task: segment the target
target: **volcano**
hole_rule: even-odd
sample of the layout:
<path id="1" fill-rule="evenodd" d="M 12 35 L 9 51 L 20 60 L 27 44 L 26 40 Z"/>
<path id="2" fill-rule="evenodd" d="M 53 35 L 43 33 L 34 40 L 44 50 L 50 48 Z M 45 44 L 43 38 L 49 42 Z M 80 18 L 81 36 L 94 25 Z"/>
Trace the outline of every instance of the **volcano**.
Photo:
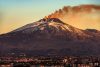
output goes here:
<path id="1" fill-rule="evenodd" d="M 100 31 L 95 29 L 87 29 L 85 30 L 77 28 L 69 24 L 68 24 L 60 19 L 56 17 L 47 17 L 40 20 L 26 25 L 10 32 L 5 34 L 0 35 L 0 55 L 6 55 L 11 54 L 13 53 L 17 55 L 17 54 L 26 53 L 24 54 L 32 56 L 35 55 L 60 55 L 65 56 L 63 55 L 76 56 L 83 56 L 98 55 L 99 57 L 100 53 Z"/>

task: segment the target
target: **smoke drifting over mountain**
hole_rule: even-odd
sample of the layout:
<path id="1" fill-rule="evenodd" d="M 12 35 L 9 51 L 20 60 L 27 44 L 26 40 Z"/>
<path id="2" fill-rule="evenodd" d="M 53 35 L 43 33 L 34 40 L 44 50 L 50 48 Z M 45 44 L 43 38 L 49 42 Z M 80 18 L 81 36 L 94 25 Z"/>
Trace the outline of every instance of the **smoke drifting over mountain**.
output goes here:
<path id="1" fill-rule="evenodd" d="M 57 11 L 46 17 L 47 18 L 58 18 L 63 21 L 68 23 L 69 24 L 81 29 L 88 29 L 86 28 L 96 29 L 100 30 L 100 6 L 92 5 L 82 5 L 80 6 L 72 6 L 74 7 L 68 6 L 63 7 L 65 8 L 60 9 Z"/>
<path id="2" fill-rule="evenodd" d="M 20 54 L 20 53 L 24 53 L 30 56 L 31 55 L 60 55 L 65 56 L 63 55 L 84 56 L 89 56 L 91 55 L 100 56 L 100 31 L 95 29 L 96 28 L 99 29 L 100 29 L 99 23 L 100 19 L 99 15 L 100 11 L 100 6 L 90 5 L 80 5 L 82 6 L 68 7 L 64 7 L 64 8 L 59 10 L 52 14 L 38 21 L 31 23 L 19 28 L 8 33 L 0 35 L 0 55 L 7 55 L 11 53 Z M 85 28 L 95 28 L 94 29 L 86 29 Z M 84 28 L 82 29 L 79 28 Z"/>

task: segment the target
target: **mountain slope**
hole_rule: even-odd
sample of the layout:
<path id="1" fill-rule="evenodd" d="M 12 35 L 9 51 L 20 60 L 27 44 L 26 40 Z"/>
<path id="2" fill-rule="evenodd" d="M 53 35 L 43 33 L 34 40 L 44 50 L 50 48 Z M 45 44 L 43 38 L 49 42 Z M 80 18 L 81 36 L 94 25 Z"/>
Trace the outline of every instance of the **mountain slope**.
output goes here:
<path id="1" fill-rule="evenodd" d="M 28 55 L 99 55 L 100 53 L 100 48 L 98 47 L 100 44 L 100 31 L 96 30 L 89 29 L 85 30 L 82 30 L 74 27 L 70 25 L 65 23 L 66 22 L 63 22 L 57 18 L 49 18 L 47 19 L 42 19 L 38 21 L 24 26 L 20 28 L 6 34 L 0 35 L 0 51 L 1 55 L 8 55 L 8 53 L 13 53 L 17 54 L 24 53 Z"/>

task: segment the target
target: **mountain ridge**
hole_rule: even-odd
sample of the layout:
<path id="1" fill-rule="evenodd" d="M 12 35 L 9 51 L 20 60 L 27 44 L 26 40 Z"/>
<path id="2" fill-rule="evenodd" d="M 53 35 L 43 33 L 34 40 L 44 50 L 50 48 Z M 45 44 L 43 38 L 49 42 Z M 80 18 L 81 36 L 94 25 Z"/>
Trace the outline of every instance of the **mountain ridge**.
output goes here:
<path id="1" fill-rule="evenodd" d="M 43 19 L 37 22 L 38 24 L 40 21 L 40 25 L 33 27 L 35 26 L 33 25 L 37 23 L 34 23 L 32 25 L 28 24 L 30 27 L 29 30 L 25 26 L 20 30 L 16 30 L 6 34 L 1 35 L 0 38 L 0 44 L 1 48 L 0 49 L 1 55 L 8 55 L 8 53 L 10 53 L 14 52 L 15 54 L 20 53 L 18 54 L 23 53 L 24 53 L 28 55 L 52 55 L 52 53 L 54 53 L 53 55 L 80 55 L 78 56 L 83 55 L 98 55 L 99 51 L 99 47 L 97 47 L 100 43 L 98 39 L 100 39 L 97 35 L 93 34 L 91 34 L 91 32 L 84 30 L 79 29 L 64 23 L 60 20 L 57 18 L 51 18 L 47 20 L 45 20 Z M 88 53 L 91 51 L 92 51 L 92 53 Z M 94 32 L 94 30 L 91 31 Z M 84 48 L 84 50 L 81 49 Z M 41 23 L 42 20 L 42 25 Z M 33 28 L 31 28 L 32 26 Z M 36 27 L 36 30 L 35 28 Z M 95 48 L 97 49 L 94 49 Z"/>
<path id="2" fill-rule="evenodd" d="M 38 21 L 28 24 L 17 29 L 5 34 L 0 35 L 0 55 L 7 55 L 13 53 L 17 54 L 24 53 L 29 56 L 38 55 L 52 55 L 53 52 L 53 55 L 63 55 L 80 56 L 85 56 L 83 55 L 89 56 L 93 55 L 98 56 L 100 55 L 100 37 L 100 31 L 95 29 L 87 29 L 85 30 L 74 27 L 74 26 L 67 23 L 56 17 L 46 17 Z M 86 6 L 81 6 L 84 7 L 88 7 Z M 89 6 L 88 6 L 89 8 L 91 7 Z"/>

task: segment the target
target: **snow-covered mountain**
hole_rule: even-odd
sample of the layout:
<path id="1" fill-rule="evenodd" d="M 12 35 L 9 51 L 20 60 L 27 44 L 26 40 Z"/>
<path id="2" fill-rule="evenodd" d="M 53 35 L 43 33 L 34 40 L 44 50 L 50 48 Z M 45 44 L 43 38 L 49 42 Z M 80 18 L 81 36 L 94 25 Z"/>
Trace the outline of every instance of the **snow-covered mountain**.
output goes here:
<path id="1" fill-rule="evenodd" d="M 100 31 L 93 29 L 82 30 L 74 27 L 70 25 L 63 22 L 57 18 L 50 18 L 46 19 L 42 19 L 38 21 L 24 26 L 9 33 L 1 35 L 0 38 L 0 50 L 1 55 L 7 53 L 5 54 L 14 52 L 17 53 L 22 53 L 20 52 L 33 55 L 49 55 L 47 54 L 51 55 L 53 53 L 55 55 L 91 55 L 96 54 L 94 55 L 99 55 L 99 50 L 100 50 L 98 46 L 100 45 Z"/>
<path id="2" fill-rule="evenodd" d="M 100 31 L 95 29 L 89 29 L 83 30 L 75 27 L 69 24 L 66 23 L 68 22 L 65 22 L 58 18 L 52 17 L 46 17 L 36 22 L 31 23 L 17 29 L 8 33 L 0 35 L 0 54 L 3 55 L 8 55 L 8 53 L 16 53 L 14 54 L 22 53 L 26 53 L 28 55 L 100 55 L 100 46 L 99 48 L 100 44 Z M 65 6 L 64 9 L 66 8 Z"/>
<path id="3" fill-rule="evenodd" d="M 63 22 L 57 18 L 49 18 L 47 19 L 42 19 L 36 22 L 29 24 L 26 25 L 11 32 L 12 33 L 16 33 L 29 34 L 33 34 L 34 36 L 34 32 L 39 32 L 35 34 L 37 38 L 38 35 L 40 38 L 46 37 L 47 39 L 51 39 L 53 37 L 58 37 L 59 39 L 59 37 L 67 39 L 70 39 L 75 41 L 80 40 L 85 40 L 83 39 L 87 40 L 88 38 L 92 38 L 93 36 L 94 35 L 95 35 L 92 31 L 93 35 L 88 34 L 89 32 L 90 34 L 92 29 L 87 29 L 86 31 L 84 30 L 79 29 L 72 26 Z M 45 36 L 41 36 L 40 34 L 45 34 Z"/>

